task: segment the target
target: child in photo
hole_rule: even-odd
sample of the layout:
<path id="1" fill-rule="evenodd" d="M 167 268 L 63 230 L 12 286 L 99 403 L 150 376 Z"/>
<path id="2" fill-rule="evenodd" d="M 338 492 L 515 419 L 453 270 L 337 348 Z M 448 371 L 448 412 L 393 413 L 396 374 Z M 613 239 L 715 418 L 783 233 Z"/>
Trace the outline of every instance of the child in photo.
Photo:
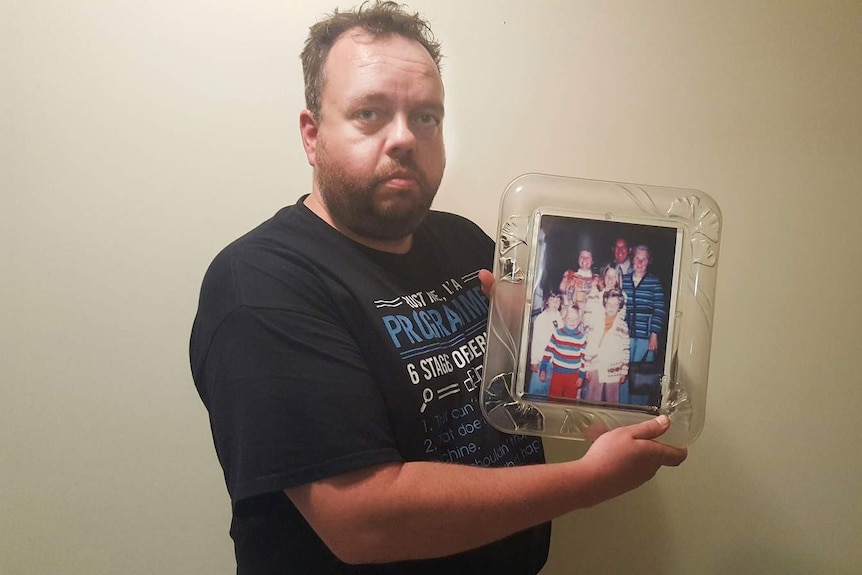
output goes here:
<path id="1" fill-rule="evenodd" d="M 620 312 L 625 319 L 625 294 L 622 290 L 622 277 L 619 273 L 619 269 L 612 264 L 608 264 L 601 271 L 598 282 L 594 283 L 593 287 L 587 295 L 584 307 L 583 322 L 587 334 L 601 324 L 605 315 L 604 295 L 612 290 L 617 290 L 623 293 L 624 300 Z"/>
<path id="2" fill-rule="evenodd" d="M 545 382 L 548 378 L 548 368 L 553 369 L 550 377 L 549 396 L 556 397 L 577 398 L 584 378 L 584 350 L 586 343 L 585 335 L 581 323 L 581 310 L 576 304 L 564 307 L 562 311 L 563 325 L 553 333 L 543 355 L 539 371 L 540 381 Z"/>
<path id="3" fill-rule="evenodd" d="M 625 382 L 628 374 L 630 339 L 623 309 L 625 299 L 622 291 L 618 289 L 611 289 L 602 296 L 604 313 L 601 318 L 594 318 L 587 335 L 587 342 L 584 359 L 587 383 L 585 399 L 592 401 L 605 401 L 609 403 L 619 403 L 620 395 L 620 385 Z"/>
<path id="4" fill-rule="evenodd" d="M 528 390 L 530 394 L 549 395 L 550 377 L 542 381 L 539 376 L 539 365 L 553 333 L 563 325 L 562 315 L 560 311 L 562 299 L 559 293 L 550 292 L 544 302 L 543 311 L 533 319 L 530 354 L 530 369 L 531 375 Z"/>

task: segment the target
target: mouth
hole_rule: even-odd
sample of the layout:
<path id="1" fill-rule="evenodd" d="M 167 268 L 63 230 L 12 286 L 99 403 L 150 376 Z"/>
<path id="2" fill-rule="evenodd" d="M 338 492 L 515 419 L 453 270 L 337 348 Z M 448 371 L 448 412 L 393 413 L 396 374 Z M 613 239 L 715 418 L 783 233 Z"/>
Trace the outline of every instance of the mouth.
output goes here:
<path id="1" fill-rule="evenodd" d="M 401 189 L 411 189 L 417 187 L 419 182 L 417 177 L 409 171 L 399 171 L 386 176 L 382 181 L 383 184 L 389 187 Z"/>

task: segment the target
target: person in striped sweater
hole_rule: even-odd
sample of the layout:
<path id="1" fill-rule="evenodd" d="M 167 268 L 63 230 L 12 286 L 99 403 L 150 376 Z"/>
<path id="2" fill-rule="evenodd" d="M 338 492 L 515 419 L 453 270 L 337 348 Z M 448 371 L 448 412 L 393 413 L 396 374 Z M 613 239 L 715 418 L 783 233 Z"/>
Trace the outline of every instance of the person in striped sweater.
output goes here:
<path id="1" fill-rule="evenodd" d="M 648 271 L 648 267 L 651 262 L 651 251 L 647 245 L 638 245 L 632 251 L 632 272 L 623 276 L 623 289 L 625 293 L 627 310 L 626 319 L 631 340 L 630 349 L 630 363 L 655 361 L 655 354 L 658 349 L 659 335 L 664 331 L 666 319 L 666 304 L 664 290 L 659 279 Z M 620 388 L 620 402 L 646 406 L 650 400 L 650 395 L 631 394 L 627 383 Z"/>
<path id="2" fill-rule="evenodd" d="M 541 363 L 539 374 L 540 380 L 544 382 L 547 377 L 548 366 L 553 366 L 548 396 L 557 397 L 577 398 L 584 379 L 584 351 L 586 343 L 586 338 L 581 324 L 582 316 L 580 308 L 575 304 L 564 307 L 561 311 L 563 318 L 563 325 L 555 331 L 545 349 Z"/>

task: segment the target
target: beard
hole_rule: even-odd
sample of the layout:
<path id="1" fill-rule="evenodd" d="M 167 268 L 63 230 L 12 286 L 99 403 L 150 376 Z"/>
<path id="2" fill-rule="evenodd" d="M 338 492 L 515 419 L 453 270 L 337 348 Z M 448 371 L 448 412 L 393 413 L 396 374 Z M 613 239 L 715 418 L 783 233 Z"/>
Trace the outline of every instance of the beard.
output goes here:
<path id="1" fill-rule="evenodd" d="M 324 204 L 332 220 L 337 224 L 364 238 L 389 241 L 401 239 L 410 235 L 417 229 L 430 209 L 443 175 L 432 182 L 415 164 L 411 157 L 391 161 L 368 178 L 349 176 L 340 165 L 331 161 L 321 141 L 317 151 L 315 175 L 317 186 Z M 396 174 L 406 173 L 418 183 L 418 189 L 386 188 L 386 181 Z"/>

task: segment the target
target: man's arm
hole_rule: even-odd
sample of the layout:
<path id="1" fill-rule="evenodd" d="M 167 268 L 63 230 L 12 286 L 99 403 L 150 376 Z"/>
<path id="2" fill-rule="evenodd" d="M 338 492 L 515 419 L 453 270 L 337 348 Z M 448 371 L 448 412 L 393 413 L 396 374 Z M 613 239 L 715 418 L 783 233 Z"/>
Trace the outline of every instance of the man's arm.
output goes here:
<path id="1" fill-rule="evenodd" d="M 662 465 L 678 466 L 686 457 L 687 450 L 660 444 L 652 440 L 667 430 L 670 422 L 663 416 L 635 425 L 616 429 L 600 436 L 581 460 L 560 463 L 517 467 L 485 468 L 433 462 L 414 462 L 380 465 L 285 490 L 287 495 L 334 554 L 347 563 L 377 563 L 445 556 L 483 545 L 577 509 L 591 506 L 636 488 L 651 478 Z"/>

